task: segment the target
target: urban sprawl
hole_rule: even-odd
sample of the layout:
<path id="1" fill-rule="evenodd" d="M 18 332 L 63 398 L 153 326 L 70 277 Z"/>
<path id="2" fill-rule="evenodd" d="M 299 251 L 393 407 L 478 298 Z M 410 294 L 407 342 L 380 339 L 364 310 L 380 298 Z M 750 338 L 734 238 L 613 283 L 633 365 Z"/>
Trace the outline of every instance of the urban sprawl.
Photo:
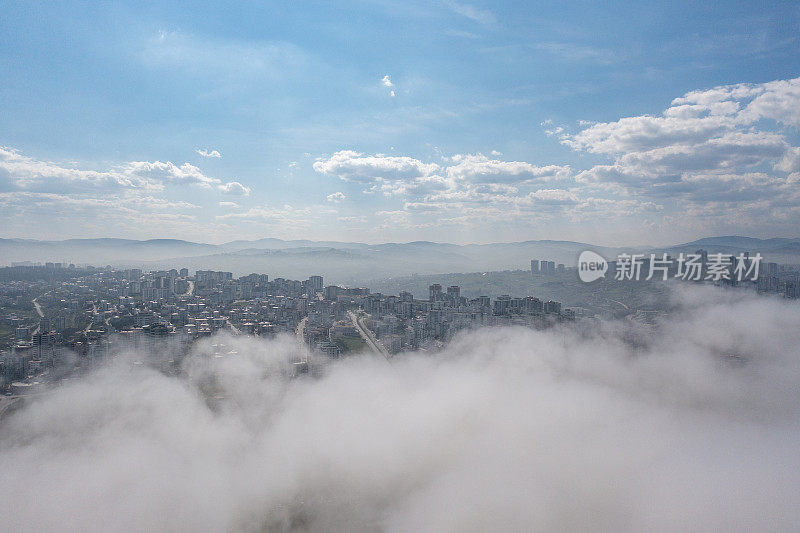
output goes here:
<path id="1" fill-rule="evenodd" d="M 26 393 L 26 388 L 40 383 L 34 378 L 48 374 L 48 369 L 61 368 L 53 377 L 91 368 L 111 354 L 126 351 L 168 353 L 160 361 L 165 370 L 177 370 L 182 355 L 194 341 L 224 330 L 236 335 L 272 337 L 282 333 L 295 334 L 321 361 L 367 350 L 389 358 L 400 352 L 439 349 L 461 330 L 487 326 L 519 326 L 542 328 L 575 320 L 575 312 L 557 301 L 508 296 L 465 298 L 459 286 L 430 285 L 426 300 L 407 292 L 391 295 L 370 292 L 369 288 L 325 285 L 322 276 L 311 276 L 303 281 L 252 274 L 235 278 L 231 272 L 199 270 L 190 275 L 188 269 L 144 272 L 140 269 L 78 267 L 56 263 L 40 265 L 24 264 L 0 269 L 0 388 L 6 395 Z M 800 296 L 798 273 L 793 267 L 767 262 L 762 277 L 747 286 L 759 291 L 794 298 Z M 532 260 L 532 275 L 553 276 L 575 270 L 549 261 Z M 310 372 L 308 361 L 298 361 L 297 372 Z"/>
<path id="2" fill-rule="evenodd" d="M 5 390 L 21 380 L 74 359 L 77 366 L 92 366 L 112 353 L 128 350 L 146 351 L 157 347 L 174 352 L 173 365 L 191 342 L 224 330 L 236 335 L 271 337 L 281 333 L 293 333 L 318 354 L 331 358 L 368 349 L 388 358 L 402 351 L 438 349 L 460 330 L 482 326 L 516 325 L 543 327 L 574 318 L 574 313 L 555 301 L 543 301 L 534 297 L 464 298 L 458 286 L 430 285 L 427 301 L 414 298 L 413 294 L 385 295 L 360 287 L 325 286 L 321 276 L 310 276 L 307 280 L 271 279 L 265 274 L 252 274 L 235 279 L 231 272 L 200 270 L 190 275 L 187 269 L 145 272 L 139 269 L 116 270 L 49 263 L 43 266 L 17 266 L 5 269 L 5 279 L 0 277 L 0 316 L 6 345 L 0 355 L 0 373 Z"/>

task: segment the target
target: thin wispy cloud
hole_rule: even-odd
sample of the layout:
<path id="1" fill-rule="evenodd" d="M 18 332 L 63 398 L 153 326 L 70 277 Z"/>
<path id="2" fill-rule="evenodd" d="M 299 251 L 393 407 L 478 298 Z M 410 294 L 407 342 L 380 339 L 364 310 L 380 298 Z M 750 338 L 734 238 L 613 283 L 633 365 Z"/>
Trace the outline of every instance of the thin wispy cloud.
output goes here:
<path id="1" fill-rule="evenodd" d="M 496 18 L 492 12 L 488 9 L 480 8 L 470 4 L 447 0 L 444 4 L 454 12 L 475 22 L 485 25 L 490 25 L 496 23 Z"/>
<path id="2" fill-rule="evenodd" d="M 608 64 L 617 63 L 620 59 L 618 54 L 608 49 L 604 48 L 567 42 L 542 42 L 531 45 L 531 48 L 535 50 L 545 52 L 564 59 L 578 61 L 591 61 L 603 64 Z"/>

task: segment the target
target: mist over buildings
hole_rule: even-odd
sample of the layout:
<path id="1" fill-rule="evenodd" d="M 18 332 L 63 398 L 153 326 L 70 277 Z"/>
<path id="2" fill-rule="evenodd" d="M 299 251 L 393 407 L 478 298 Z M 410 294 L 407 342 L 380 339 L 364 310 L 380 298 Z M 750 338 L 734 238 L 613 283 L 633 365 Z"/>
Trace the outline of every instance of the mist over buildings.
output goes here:
<path id="1" fill-rule="evenodd" d="M 390 361 L 359 355 L 330 364 L 321 378 L 290 378 L 292 364 L 305 350 L 289 335 L 271 340 L 220 335 L 195 344 L 180 377 L 167 376 L 145 363 L 159 354 L 125 354 L 85 377 L 40 396 L 0 424 L 0 523 L 3 529 L 19 531 L 521 531 L 525 530 L 718 531 L 789 530 L 800 521 L 800 308 L 780 300 L 704 287 L 674 288 L 671 318 L 653 328 L 625 320 L 543 330 L 484 328 L 458 337 L 439 353 L 400 354 Z"/>

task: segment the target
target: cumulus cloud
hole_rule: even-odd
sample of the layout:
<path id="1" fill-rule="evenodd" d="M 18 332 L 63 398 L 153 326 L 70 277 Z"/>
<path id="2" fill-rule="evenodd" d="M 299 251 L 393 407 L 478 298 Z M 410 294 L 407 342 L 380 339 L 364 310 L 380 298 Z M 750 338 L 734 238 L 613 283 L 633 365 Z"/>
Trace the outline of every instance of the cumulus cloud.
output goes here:
<path id="1" fill-rule="evenodd" d="M 781 80 L 758 85 L 733 85 L 698 91 L 693 91 L 673 100 L 672 105 L 659 116 L 646 115 L 623 118 L 614 122 L 590 124 L 579 132 L 565 137 L 563 143 L 574 148 L 600 154 L 618 154 L 644 151 L 671 146 L 692 146 L 733 132 L 744 133 L 743 129 L 762 119 L 768 119 L 788 125 L 800 126 L 800 78 L 789 80 Z"/>
<path id="2" fill-rule="evenodd" d="M 567 185 L 571 177 L 571 168 L 565 165 L 537 165 L 523 161 L 505 161 L 479 154 L 459 154 L 442 158 L 442 164 L 426 163 L 416 158 L 378 154 L 373 156 L 351 151 L 341 151 L 326 159 L 320 159 L 314 165 L 314 170 L 346 180 L 365 184 L 364 193 L 404 198 L 403 209 L 418 220 L 413 224 L 408 216 L 403 217 L 403 227 L 425 227 L 448 221 L 441 218 L 441 212 L 456 210 L 474 217 L 473 222 L 484 223 L 489 219 L 500 221 L 503 217 L 495 206 L 504 205 L 505 219 L 530 216 L 532 210 L 538 208 L 536 196 L 532 194 L 544 183 Z M 456 224 L 463 225 L 469 221 L 460 216 Z M 547 203 L 551 206 L 556 204 L 551 197 Z"/>
<path id="3" fill-rule="evenodd" d="M 464 154 L 451 157 L 452 164 L 446 168 L 447 175 L 455 179 L 477 182 L 516 182 L 540 179 L 545 180 L 558 179 L 568 177 L 570 170 L 568 166 L 550 165 L 541 167 L 522 161 L 503 161 L 490 159 L 482 154 Z"/>
<path id="4" fill-rule="evenodd" d="M 120 168 L 103 171 L 84 170 L 47 161 L 40 160 L 27 156 L 12 148 L 2 147 L 0 151 L 0 190 L 12 190 L 60 193 L 88 190 L 118 190 L 127 189 L 156 190 L 163 188 L 163 184 L 157 180 L 137 174 L 134 169 Z"/>
<path id="5" fill-rule="evenodd" d="M 352 151 L 339 151 L 328 159 L 315 162 L 314 169 L 318 172 L 336 176 L 343 180 L 369 184 L 383 184 L 387 182 L 402 182 L 403 186 L 412 185 L 420 180 L 441 182 L 445 180 L 481 183 L 511 183 L 538 180 L 554 180 L 566 178 L 571 173 L 568 166 L 553 165 L 539 166 L 523 161 L 503 161 L 489 158 L 482 154 L 457 154 L 447 159 L 446 165 L 442 167 L 435 163 L 426 163 L 410 157 L 388 156 L 380 154 L 371 156 Z M 444 171 L 444 176 L 436 175 L 440 171 Z"/>
<path id="6" fill-rule="evenodd" d="M 342 201 L 346 199 L 346 195 L 344 193 L 340 192 L 336 192 L 326 196 L 327 201 L 337 203 Z"/>
<path id="7" fill-rule="evenodd" d="M 0 151 L 0 190 L 13 190 L 54 193 L 88 193 L 102 191 L 137 190 L 144 191 L 161 191 L 166 184 L 177 185 L 193 185 L 208 189 L 223 183 L 219 179 L 207 176 L 197 166 L 187 163 L 178 165 L 172 162 L 150 161 L 135 161 L 127 162 L 102 170 L 84 170 L 58 163 L 36 159 L 25 155 L 12 148 L 2 147 Z"/>
<path id="8" fill-rule="evenodd" d="M 558 135 L 562 143 L 575 149 L 609 157 L 613 162 L 600 164 L 576 174 L 576 181 L 591 191 L 648 199 L 670 197 L 678 208 L 697 217 L 711 209 L 737 209 L 739 213 L 772 211 L 796 217 L 785 210 L 787 203 L 797 204 L 800 198 L 792 185 L 792 176 L 800 164 L 799 148 L 792 145 L 783 126 L 794 127 L 800 124 L 797 113 L 800 108 L 800 78 L 757 84 L 738 84 L 690 92 L 674 100 L 662 114 L 626 117 L 614 122 L 585 124 L 578 133 Z M 670 223 L 698 222 L 701 218 L 671 217 Z M 740 218 L 738 225 L 748 223 Z"/>
<path id="9" fill-rule="evenodd" d="M 189 186 L 215 192 L 240 196 L 249 194 L 250 189 L 237 182 L 226 182 L 207 175 L 196 166 L 189 163 L 179 164 L 167 161 L 130 161 L 97 170 L 80 169 L 75 163 L 60 163 L 34 158 L 14 149 L 0 147 L 0 222 L 9 232 L 52 239 L 52 233 L 31 232 L 29 220 L 33 217 L 41 222 L 42 230 L 56 226 L 68 228 L 74 234 L 107 235 L 109 231 L 130 235 L 131 228 L 141 228 L 144 223 L 174 234 L 195 235 L 197 218 L 195 214 L 181 211 L 194 208 L 198 205 L 184 201 L 185 187 Z"/>
<path id="10" fill-rule="evenodd" d="M 221 158 L 221 153 L 217 150 L 196 149 L 196 153 L 197 153 L 203 157 L 210 158 Z"/>
<path id="11" fill-rule="evenodd" d="M 152 162 L 144 161 L 134 161 L 122 165 L 121 169 L 127 174 L 144 177 L 158 183 L 187 184 L 197 185 L 204 188 L 212 188 L 213 185 L 220 183 L 218 179 L 209 177 L 202 173 L 199 168 L 186 162 L 182 165 L 177 165 L 171 162 L 164 162 L 156 161 Z"/>
<path id="12" fill-rule="evenodd" d="M 577 201 L 575 194 L 569 191 L 561 189 L 541 189 L 532 193 L 532 196 L 537 199 L 542 200 L 556 202 L 569 202 L 571 203 Z"/>
<path id="13" fill-rule="evenodd" d="M 800 309 L 789 303 L 715 291 L 685 294 L 673 301 L 677 314 L 654 329 L 626 322 L 560 330 L 490 329 L 463 335 L 438 354 L 396 356 L 389 364 L 383 358 L 355 357 L 329 364 L 322 378 L 289 379 L 291 362 L 306 355 L 294 338 L 280 337 L 272 341 L 219 336 L 196 343 L 178 376 L 168 376 L 133 361 L 158 360 L 158 355 L 131 354 L 34 400 L 4 421 L 0 442 L 5 527 L 16 531 L 243 530 L 530 531 L 672 531 L 677 530 L 734 531 L 792 530 L 800 503 L 800 456 L 795 452 L 800 434 L 800 365 L 795 354 L 800 346 Z"/>
<path id="14" fill-rule="evenodd" d="M 252 190 L 250 188 L 245 186 L 238 182 L 234 181 L 223 184 L 218 185 L 218 189 L 224 193 L 224 194 L 236 196 L 248 196 Z"/>
<path id="15" fill-rule="evenodd" d="M 438 170 L 439 166 L 434 163 L 426 163 L 410 157 L 405 157 L 378 155 L 372 156 L 349 150 L 343 150 L 333 154 L 329 159 L 316 161 L 313 165 L 314 170 L 318 172 L 336 176 L 345 181 L 360 183 L 371 183 L 382 180 L 396 180 L 414 178 L 430 174 Z"/>

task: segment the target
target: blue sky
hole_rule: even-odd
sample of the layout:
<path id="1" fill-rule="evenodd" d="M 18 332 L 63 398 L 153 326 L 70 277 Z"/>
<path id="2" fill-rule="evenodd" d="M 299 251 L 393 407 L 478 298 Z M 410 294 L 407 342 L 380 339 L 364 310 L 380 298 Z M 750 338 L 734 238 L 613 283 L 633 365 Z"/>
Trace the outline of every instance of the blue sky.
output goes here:
<path id="1" fill-rule="evenodd" d="M 5 3 L 0 24 L 0 218 L 0 237 L 62 238 L 75 237 L 183 238 L 211 242 L 264 237 L 351 240 L 371 242 L 425 240 L 481 242 L 555 238 L 614 244 L 670 243 L 710 235 L 795 236 L 800 216 L 800 38 L 800 4 L 773 2 L 768 7 L 746 2 L 685 3 L 379 2 L 272 2 L 118 5 Z"/>

